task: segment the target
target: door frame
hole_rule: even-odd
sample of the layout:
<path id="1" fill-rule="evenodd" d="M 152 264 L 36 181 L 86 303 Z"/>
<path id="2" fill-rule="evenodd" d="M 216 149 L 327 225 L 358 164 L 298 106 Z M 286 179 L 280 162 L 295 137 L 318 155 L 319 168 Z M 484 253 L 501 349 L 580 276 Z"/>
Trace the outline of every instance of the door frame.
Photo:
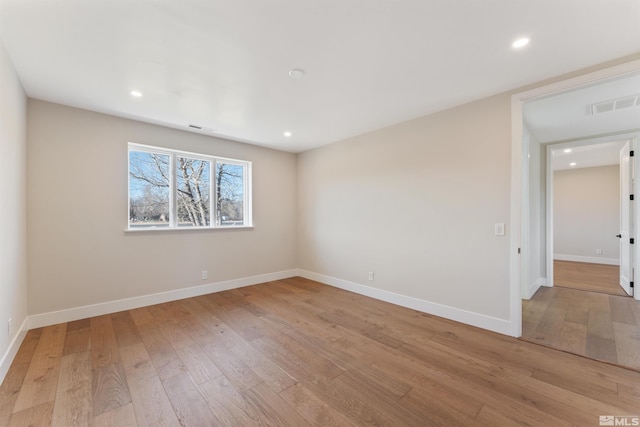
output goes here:
<path id="1" fill-rule="evenodd" d="M 640 134 L 636 132 L 626 132 L 613 134 L 606 136 L 581 139 L 568 142 L 544 144 L 546 151 L 546 251 L 545 263 L 546 267 L 546 277 L 545 286 L 550 287 L 554 287 L 554 247 L 553 243 L 554 237 L 554 223 L 553 219 L 554 205 L 554 189 L 553 158 L 552 151 L 604 143 L 626 140 L 633 144 L 635 140 Z M 634 190 L 635 194 L 638 194 L 635 187 Z M 634 184 L 637 188 L 638 183 Z"/>
<path id="2" fill-rule="evenodd" d="M 600 70 L 517 93 L 511 95 L 511 161 L 510 220 L 511 224 L 510 249 L 510 263 L 509 316 L 512 336 L 520 337 L 522 333 L 522 285 L 528 281 L 529 249 L 530 238 L 529 233 L 529 200 L 526 196 L 529 185 L 529 171 L 525 165 L 527 152 L 523 146 L 524 131 L 523 120 L 523 106 L 525 102 L 590 85 L 609 79 L 623 76 L 640 71 L 640 59 Z"/>

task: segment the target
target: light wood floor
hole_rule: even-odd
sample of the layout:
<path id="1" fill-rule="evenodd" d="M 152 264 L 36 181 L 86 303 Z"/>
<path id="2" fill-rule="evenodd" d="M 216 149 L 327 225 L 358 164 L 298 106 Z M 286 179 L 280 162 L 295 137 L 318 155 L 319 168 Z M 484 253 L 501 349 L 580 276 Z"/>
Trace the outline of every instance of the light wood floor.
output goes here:
<path id="1" fill-rule="evenodd" d="M 619 284 L 619 266 L 615 265 L 598 264 L 567 261 L 554 260 L 554 285 L 559 286 L 587 291 L 604 293 L 625 296 L 627 295 Z"/>
<path id="2" fill-rule="evenodd" d="M 595 292 L 588 292 L 555 286 L 551 288 L 541 287 L 530 301 L 523 301 L 523 339 L 596 359 L 618 364 L 640 370 L 640 302 L 628 296 L 618 296 Z"/>
<path id="3" fill-rule="evenodd" d="M 294 278 L 48 327 L 29 332 L 0 390 L 0 425 L 16 426 L 156 426 L 269 425 L 302 427 L 307 425 L 448 426 L 503 426 L 519 424 L 533 426 L 597 426 L 600 414 L 640 414 L 640 373 L 554 350 L 381 302 L 300 278 Z"/>

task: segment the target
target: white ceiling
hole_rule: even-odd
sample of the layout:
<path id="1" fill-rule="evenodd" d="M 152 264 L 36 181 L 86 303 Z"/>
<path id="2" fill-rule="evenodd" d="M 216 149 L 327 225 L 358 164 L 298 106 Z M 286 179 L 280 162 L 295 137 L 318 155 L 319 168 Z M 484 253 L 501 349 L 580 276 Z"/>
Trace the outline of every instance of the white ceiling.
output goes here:
<path id="1" fill-rule="evenodd" d="M 189 123 L 213 129 L 211 134 L 294 152 L 302 151 L 561 74 L 640 51 L 640 0 L 315 0 L 0 0 L 0 34 L 29 97 L 185 129 Z M 518 52 L 511 48 L 512 39 L 524 35 L 531 37 L 531 45 Z M 304 68 L 306 76 L 295 81 L 286 74 L 293 68 Z M 143 92 L 143 98 L 132 98 L 128 92 L 134 88 Z M 283 136 L 284 130 L 292 131 L 290 139 Z"/>
<path id="2" fill-rule="evenodd" d="M 527 102 L 524 106 L 525 123 L 530 131 L 540 143 L 545 143 L 582 138 L 613 133 L 640 129 L 640 72 L 556 95 Z M 616 109 L 592 115 L 591 105 L 619 99 L 628 99 L 635 100 L 634 105 Z"/>
<path id="3" fill-rule="evenodd" d="M 556 149 L 552 151 L 552 166 L 553 170 L 575 169 L 600 166 L 613 165 L 618 165 L 620 162 L 620 151 L 626 140 L 570 147 L 571 152 L 566 152 L 566 147 Z M 572 167 L 571 163 L 576 163 Z"/>

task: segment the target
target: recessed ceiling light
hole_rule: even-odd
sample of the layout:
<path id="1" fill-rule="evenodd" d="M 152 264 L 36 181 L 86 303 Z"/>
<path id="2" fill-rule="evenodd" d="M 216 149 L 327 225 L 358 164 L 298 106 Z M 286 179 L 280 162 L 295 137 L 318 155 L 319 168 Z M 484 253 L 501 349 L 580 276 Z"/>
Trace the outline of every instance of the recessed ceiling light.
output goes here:
<path id="1" fill-rule="evenodd" d="M 293 134 L 289 131 L 285 131 L 284 134 L 285 137 L 291 137 L 292 135 Z"/>
<path id="2" fill-rule="evenodd" d="M 516 39 L 512 44 L 512 47 L 518 49 L 523 47 L 529 44 L 530 40 L 530 38 L 526 37 Z"/>
<path id="3" fill-rule="evenodd" d="M 136 97 L 142 97 L 142 93 L 141 92 L 136 90 L 131 90 L 133 91 L 130 91 L 131 96 Z"/>
<path id="4" fill-rule="evenodd" d="M 572 149 L 568 148 L 566 149 L 564 149 L 563 152 L 566 153 L 571 153 L 572 151 Z"/>
<path id="5" fill-rule="evenodd" d="M 572 162 L 568 165 L 572 166 L 576 166 L 578 164 L 576 162 Z"/>
<path id="6" fill-rule="evenodd" d="M 291 78 L 296 79 L 300 79 L 304 77 L 306 73 L 305 72 L 303 69 L 295 68 L 297 69 L 290 69 L 288 73 Z"/>

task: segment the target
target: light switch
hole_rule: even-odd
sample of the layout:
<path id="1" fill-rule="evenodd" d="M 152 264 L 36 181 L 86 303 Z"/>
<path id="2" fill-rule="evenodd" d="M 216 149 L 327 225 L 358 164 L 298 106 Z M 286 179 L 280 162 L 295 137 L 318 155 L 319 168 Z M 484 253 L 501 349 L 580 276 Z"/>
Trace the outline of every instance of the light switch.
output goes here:
<path id="1" fill-rule="evenodd" d="M 496 223 L 494 227 L 494 232 L 496 236 L 504 236 L 505 234 L 505 224 L 503 223 Z"/>

